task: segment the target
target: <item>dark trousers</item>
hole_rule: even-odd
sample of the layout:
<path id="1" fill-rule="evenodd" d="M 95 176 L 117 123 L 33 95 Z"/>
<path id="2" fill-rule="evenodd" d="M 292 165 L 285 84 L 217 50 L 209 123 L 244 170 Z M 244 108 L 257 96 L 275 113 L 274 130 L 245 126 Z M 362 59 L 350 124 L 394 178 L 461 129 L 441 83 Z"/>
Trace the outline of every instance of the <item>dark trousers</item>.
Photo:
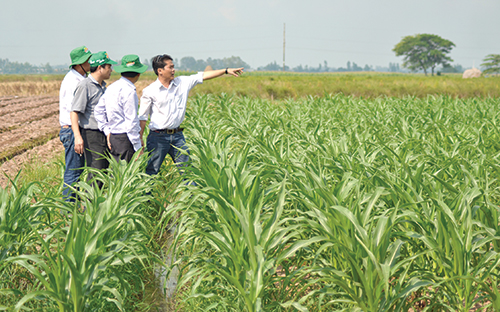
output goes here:
<path id="1" fill-rule="evenodd" d="M 130 162 L 135 152 L 135 150 L 126 133 L 122 134 L 110 134 L 110 140 L 111 150 L 110 152 L 116 161 L 125 160 L 127 163 Z"/>
<path id="2" fill-rule="evenodd" d="M 99 169 L 106 169 L 109 165 L 108 160 L 103 156 L 109 154 L 106 137 L 104 133 L 98 130 L 86 129 L 80 129 L 82 137 L 84 141 L 84 150 L 86 166 L 89 167 Z M 93 175 L 89 172 L 88 179 L 89 180 L 93 179 Z M 98 186 L 102 188 L 102 183 L 98 181 Z"/>

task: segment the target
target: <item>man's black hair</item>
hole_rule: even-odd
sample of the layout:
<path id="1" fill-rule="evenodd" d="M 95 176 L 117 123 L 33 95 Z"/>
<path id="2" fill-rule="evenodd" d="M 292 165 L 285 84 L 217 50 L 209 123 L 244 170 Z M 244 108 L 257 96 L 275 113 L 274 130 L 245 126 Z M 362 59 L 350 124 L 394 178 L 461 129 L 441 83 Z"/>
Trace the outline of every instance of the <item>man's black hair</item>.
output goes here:
<path id="1" fill-rule="evenodd" d="M 109 64 L 101 64 L 103 65 L 95 66 L 91 66 L 90 69 L 90 73 L 92 73 L 96 71 L 99 66 L 105 67 L 105 66 Z"/>
<path id="2" fill-rule="evenodd" d="M 162 54 L 164 55 L 159 55 L 155 56 L 152 60 L 152 63 L 153 69 L 156 75 L 158 75 L 158 68 L 162 68 L 165 67 L 166 63 L 166 61 L 170 60 L 173 61 L 172 57 L 166 54 Z"/>
<path id="3" fill-rule="evenodd" d="M 122 71 L 121 76 L 129 78 L 133 78 L 138 75 L 139 75 L 139 73 L 133 72 L 123 72 Z"/>

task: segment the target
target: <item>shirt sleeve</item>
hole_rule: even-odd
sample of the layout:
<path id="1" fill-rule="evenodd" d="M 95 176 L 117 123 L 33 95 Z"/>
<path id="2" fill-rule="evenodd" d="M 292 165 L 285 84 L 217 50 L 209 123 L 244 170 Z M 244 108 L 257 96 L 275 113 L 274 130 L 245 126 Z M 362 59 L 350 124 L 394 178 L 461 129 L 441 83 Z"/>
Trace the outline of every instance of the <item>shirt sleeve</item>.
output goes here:
<path id="1" fill-rule="evenodd" d="M 139 150 L 142 146 L 140 138 L 140 124 L 137 112 L 138 100 L 137 94 L 135 90 L 132 92 L 128 93 L 126 98 L 122 100 L 124 100 L 123 112 L 125 117 L 125 125 L 126 129 L 131 129 L 127 132 L 127 136 L 134 147 L 135 151 Z"/>
<path id="2" fill-rule="evenodd" d="M 203 82 L 203 72 L 197 72 L 199 73 L 189 76 L 188 75 L 189 81 L 188 88 L 189 92 L 192 88 L 198 84 L 202 84 Z"/>
<path id="3" fill-rule="evenodd" d="M 151 95 L 149 93 L 147 89 L 144 89 L 140 100 L 139 115 L 139 120 L 143 120 L 146 121 L 148 120 L 151 113 L 153 103 L 153 99 Z"/>
<path id="4" fill-rule="evenodd" d="M 106 99 L 105 95 L 104 95 L 100 98 L 98 103 L 94 109 L 94 116 L 97 122 L 99 130 L 103 132 L 106 136 L 110 133 L 110 129 L 108 124 L 108 120 L 106 110 Z"/>
<path id="5" fill-rule="evenodd" d="M 81 113 L 85 113 L 86 107 L 86 105 L 88 101 L 88 94 L 87 89 L 83 83 L 85 81 L 81 81 L 77 86 L 74 92 L 74 95 L 71 104 L 71 110 L 69 111 L 73 111 Z"/>

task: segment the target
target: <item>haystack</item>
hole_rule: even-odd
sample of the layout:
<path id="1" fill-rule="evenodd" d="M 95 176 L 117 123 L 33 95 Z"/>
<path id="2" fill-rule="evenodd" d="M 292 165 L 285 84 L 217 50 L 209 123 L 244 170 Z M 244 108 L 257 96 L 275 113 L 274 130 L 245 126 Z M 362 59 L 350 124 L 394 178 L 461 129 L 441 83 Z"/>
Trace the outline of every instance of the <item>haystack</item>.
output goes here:
<path id="1" fill-rule="evenodd" d="M 212 71 L 213 70 L 211 66 L 210 65 L 206 66 L 206 67 L 204 71 Z"/>
<path id="2" fill-rule="evenodd" d="M 469 69 L 463 72 L 463 78 L 476 78 L 480 77 L 482 73 L 479 69 L 475 68 L 471 68 L 473 69 Z"/>

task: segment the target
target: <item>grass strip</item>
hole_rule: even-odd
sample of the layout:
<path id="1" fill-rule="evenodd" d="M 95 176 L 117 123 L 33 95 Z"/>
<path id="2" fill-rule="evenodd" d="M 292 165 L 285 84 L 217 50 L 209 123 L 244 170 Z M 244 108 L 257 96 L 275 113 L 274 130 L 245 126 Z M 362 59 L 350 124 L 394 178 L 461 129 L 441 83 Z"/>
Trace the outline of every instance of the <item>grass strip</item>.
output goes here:
<path id="1" fill-rule="evenodd" d="M 471 79 L 464 79 L 459 75 L 453 74 L 442 76 L 425 76 L 418 74 L 392 74 L 371 72 L 359 73 L 301 73 L 255 72 L 246 72 L 237 79 L 233 77 L 224 77 L 206 82 L 191 91 L 191 95 L 219 94 L 223 92 L 243 97 L 274 100 L 287 99 L 299 99 L 311 96 L 322 97 L 326 94 L 338 94 L 349 95 L 360 98 L 397 97 L 409 96 L 419 98 L 425 98 L 430 95 L 437 96 L 444 95 L 454 98 L 500 98 L 500 77 L 483 77 Z M 36 95 L 58 95 L 60 85 L 57 76 L 49 77 L 45 80 L 41 77 L 4 77 L 0 76 L 0 96 L 19 95 L 29 96 Z M 145 72 L 136 84 L 137 91 L 140 96 L 145 87 L 157 79 L 153 72 Z M 113 73 L 107 84 L 111 84 L 119 78 L 118 73 Z M 177 72 L 176 76 L 193 74 L 186 72 Z"/>

